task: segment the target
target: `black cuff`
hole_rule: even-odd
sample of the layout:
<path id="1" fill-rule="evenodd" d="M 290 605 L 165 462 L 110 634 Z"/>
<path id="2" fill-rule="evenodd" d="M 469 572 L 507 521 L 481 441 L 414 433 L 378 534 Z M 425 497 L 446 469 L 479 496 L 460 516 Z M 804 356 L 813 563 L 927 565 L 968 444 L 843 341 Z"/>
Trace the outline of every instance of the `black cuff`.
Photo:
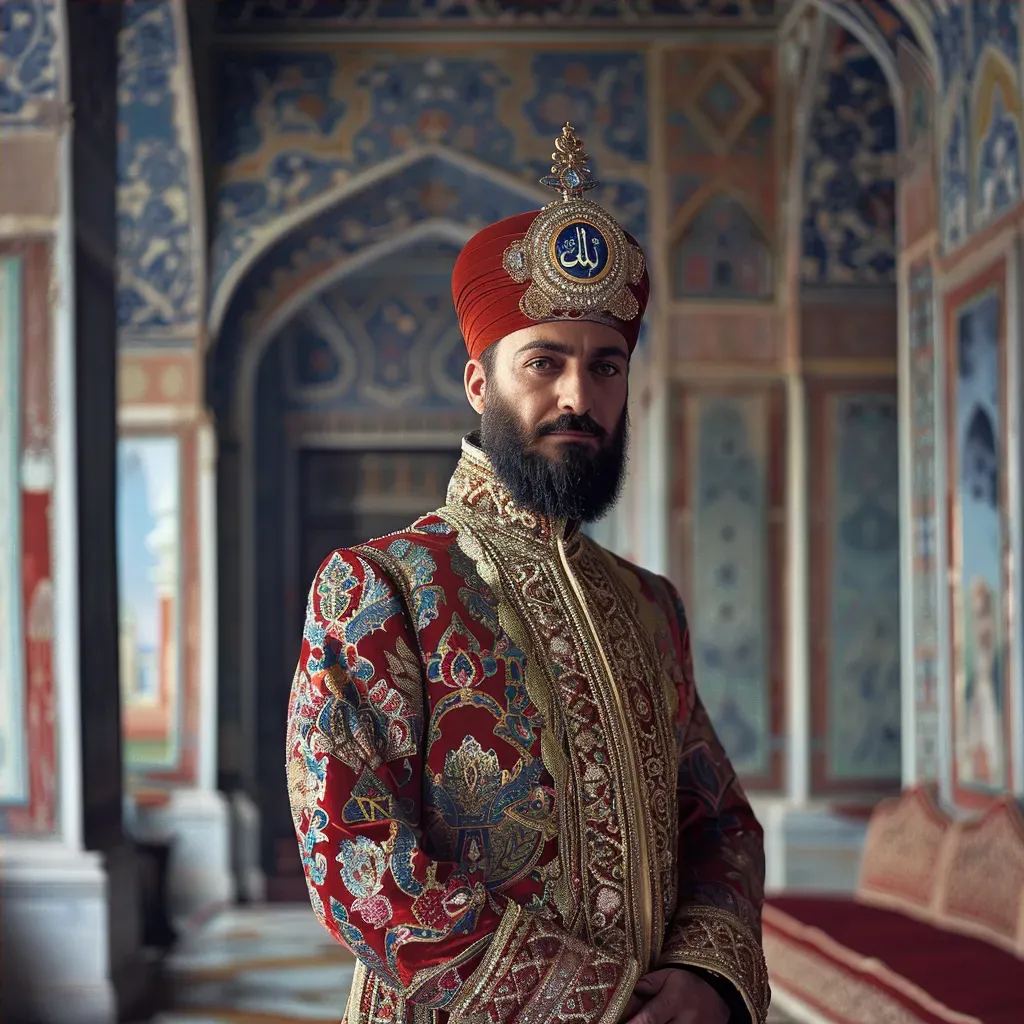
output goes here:
<path id="1" fill-rule="evenodd" d="M 735 986 L 724 977 L 713 972 L 699 967 L 681 964 L 671 965 L 686 970 L 696 975 L 712 987 L 729 1008 L 729 1024 L 753 1024 L 745 1002 L 741 994 Z"/>

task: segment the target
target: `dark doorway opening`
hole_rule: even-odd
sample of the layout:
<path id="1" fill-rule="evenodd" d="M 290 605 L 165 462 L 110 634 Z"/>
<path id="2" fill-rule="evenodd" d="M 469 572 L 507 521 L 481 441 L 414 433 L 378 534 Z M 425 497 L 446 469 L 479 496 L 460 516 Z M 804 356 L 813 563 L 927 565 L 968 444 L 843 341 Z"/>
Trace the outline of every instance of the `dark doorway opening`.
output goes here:
<path id="1" fill-rule="evenodd" d="M 297 451 L 298 533 L 295 564 L 297 593 L 302 595 L 294 622 L 287 623 L 290 636 L 295 638 L 289 653 L 294 656 L 302 633 L 306 595 L 312 581 L 327 555 L 337 548 L 348 547 L 407 528 L 416 518 L 443 505 L 449 480 L 461 455 L 457 448 L 412 449 L 401 448 L 349 449 L 308 448 Z M 306 900 L 307 892 L 289 811 L 284 774 L 275 763 L 273 774 L 264 774 L 262 801 L 267 898 L 286 901 Z M 283 725 L 275 703 L 260 702 L 261 713 L 275 712 L 275 718 L 260 729 L 280 734 Z"/>

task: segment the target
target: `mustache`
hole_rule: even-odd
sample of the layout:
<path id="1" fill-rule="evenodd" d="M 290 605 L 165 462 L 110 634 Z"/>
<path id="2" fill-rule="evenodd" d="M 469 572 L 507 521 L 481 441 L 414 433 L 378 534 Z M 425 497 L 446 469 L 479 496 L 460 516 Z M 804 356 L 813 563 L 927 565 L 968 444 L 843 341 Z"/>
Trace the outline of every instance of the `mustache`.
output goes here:
<path id="1" fill-rule="evenodd" d="M 579 415 L 571 414 L 564 414 L 553 421 L 540 425 L 535 432 L 537 438 L 549 435 L 566 432 L 574 432 L 590 434 L 599 439 L 604 439 L 607 435 L 607 431 L 588 414 Z"/>

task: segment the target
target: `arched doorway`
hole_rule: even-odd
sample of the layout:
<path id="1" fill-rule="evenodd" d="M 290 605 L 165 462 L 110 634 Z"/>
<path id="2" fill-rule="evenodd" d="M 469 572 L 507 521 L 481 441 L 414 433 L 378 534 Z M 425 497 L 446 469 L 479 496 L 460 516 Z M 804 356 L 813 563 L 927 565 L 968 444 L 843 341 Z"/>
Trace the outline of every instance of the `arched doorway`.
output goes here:
<path id="1" fill-rule="evenodd" d="M 210 367 L 214 399 L 223 403 L 221 466 L 221 569 L 240 599 L 222 607 L 222 658 L 234 665 L 221 675 L 223 725 L 255 740 L 231 768 L 260 811 L 260 861 L 269 898 L 303 899 L 305 892 L 280 764 L 287 696 L 301 632 L 307 587 L 321 561 L 331 549 L 400 528 L 441 503 L 464 433 L 476 424 L 461 387 L 465 351 L 450 298 L 451 270 L 459 250 L 478 225 L 539 205 L 538 192 L 451 154 L 435 151 L 369 174 L 330 208 L 284 233 L 252 265 L 228 306 Z M 242 680 L 225 702 L 225 682 Z M 238 637 L 229 650 L 223 637 Z M 268 281 L 278 290 L 267 299 Z"/>

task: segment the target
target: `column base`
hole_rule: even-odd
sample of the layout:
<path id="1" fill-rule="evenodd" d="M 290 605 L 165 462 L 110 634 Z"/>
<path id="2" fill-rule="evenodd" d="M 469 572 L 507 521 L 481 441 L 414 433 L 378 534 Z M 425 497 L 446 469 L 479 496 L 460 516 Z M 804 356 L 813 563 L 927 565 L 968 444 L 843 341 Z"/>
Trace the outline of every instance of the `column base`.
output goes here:
<path id="1" fill-rule="evenodd" d="M 137 808 L 131 830 L 137 839 L 148 841 L 168 841 L 172 843 L 167 883 L 169 911 L 176 927 L 186 930 L 212 913 L 235 901 L 235 883 L 231 868 L 229 815 L 227 802 L 222 793 L 210 790 L 181 789 L 172 791 L 167 803 L 158 806 Z"/>
<path id="2" fill-rule="evenodd" d="M 263 902 L 266 898 L 266 877 L 261 867 L 260 848 L 260 816 L 257 804 L 243 791 L 235 791 L 229 795 L 232 830 L 232 862 L 239 898 L 246 902 Z"/>
<path id="3" fill-rule="evenodd" d="M 755 810 L 765 830 L 766 890 L 769 894 L 792 890 L 850 896 L 856 890 L 867 827 L 867 820 L 838 813 L 835 809 L 823 806 L 798 807 L 781 803 L 755 802 Z"/>
<path id="4" fill-rule="evenodd" d="M 39 1024 L 109 1024 L 117 1019 L 117 1001 L 110 977 L 107 881 L 100 854 L 72 849 L 57 840 L 3 839 L 0 844 L 0 959 L 5 1021 Z"/>

